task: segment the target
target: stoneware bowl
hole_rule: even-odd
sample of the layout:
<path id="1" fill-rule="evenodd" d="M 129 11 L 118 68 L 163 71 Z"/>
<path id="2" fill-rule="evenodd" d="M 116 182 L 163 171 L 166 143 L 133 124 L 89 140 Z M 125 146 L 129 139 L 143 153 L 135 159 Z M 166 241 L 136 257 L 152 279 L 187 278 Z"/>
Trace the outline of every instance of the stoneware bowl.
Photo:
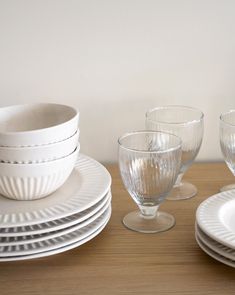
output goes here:
<path id="1" fill-rule="evenodd" d="M 0 194 L 1 194 L 11 199 L 18 200 L 34 200 L 42 198 L 50 194 L 59 188 L 67 179 L 71 173 L 77 160 L 78 154 L 78 148 L 74 152 L 64 158 L 48 162 L 33 164 L 18 164 L 0 163 Z"/>
<path id="2" fill-rule="evenodd" d="M 79 113 L 75 108 L 66 105 L 45 103 L 34 103 L 36 104 L 18 105 L 0 108 L 0 146 L 20 147 L 21 146 L 35 146 L 49 144 L 65 140 L 73 135 L 78 130 Z"/>
<path id="3" fill-rule="evenodd" d="M 79 145 L 78 141 L 79 137 L 79 129 L 74 135 L 65 140 L 50 144 L 30 147 L 0 147 L 0 162 L 4 163 L 21 164 L 40 163 L 54 160 L 62 158 L 67 156 L 73 152 L 78 146 L 79 150 Z"/>

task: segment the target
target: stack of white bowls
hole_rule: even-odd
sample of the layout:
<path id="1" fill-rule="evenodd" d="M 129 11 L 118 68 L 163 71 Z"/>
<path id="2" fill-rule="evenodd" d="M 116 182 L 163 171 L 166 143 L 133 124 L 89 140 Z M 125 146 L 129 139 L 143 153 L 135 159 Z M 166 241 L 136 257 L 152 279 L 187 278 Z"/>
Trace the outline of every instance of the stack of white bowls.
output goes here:
<path id="1" fill-rule="evenodd" d="M 73 169 L 77 159 L 80 147 L 79 142 L 79 130 L 78 128 L 79 114 L 73 107 L 58 104 L 38 103 L 39 104 L 17 105 L 8 107 L 0 108 L 0 194 L 11 199 L 20 200 L 32 200 L 42 198 L 50 194 L 56 190 L 67 180 Z"/>

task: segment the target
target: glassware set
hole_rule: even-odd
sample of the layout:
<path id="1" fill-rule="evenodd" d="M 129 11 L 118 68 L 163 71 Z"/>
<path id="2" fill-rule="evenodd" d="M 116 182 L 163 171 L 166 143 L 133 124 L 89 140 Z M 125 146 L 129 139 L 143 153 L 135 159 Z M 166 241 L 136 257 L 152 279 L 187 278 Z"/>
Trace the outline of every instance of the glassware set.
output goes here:
<path id="1" fill-rule="evenodd" d="M 119 148 L 119 168 L 123 183 L 128 192 L 139 208 L 139 211 L 135 211 L 127 214 L 123 219 L 123 223 L 126 227 L 135 231 L 146 233 L 152 233 L 165 231 L 174 226 L 175 220 L 173 216 L 168 213 L 159 211 L 159 206 L 165 199 L 172 200 L 181 200 L 188 199 L 196 195 L 197 189 L 193 184 L 182 181 L 183 175 L 192 164 L 198 153 L 203 139 L 204 119 L 204 114 L 199 110 L 191 107 L 181 106 L 167 106 L 151 109 L 146 114 L 146 130 L 128 133 L 119 138 L 118 142 Z M 226 163 L 235 176 L 235 109 L 220 116 L 220 140 L 221 150 Z M 235 188 L 235 184 L 221 188 L 221 191 Z"/>

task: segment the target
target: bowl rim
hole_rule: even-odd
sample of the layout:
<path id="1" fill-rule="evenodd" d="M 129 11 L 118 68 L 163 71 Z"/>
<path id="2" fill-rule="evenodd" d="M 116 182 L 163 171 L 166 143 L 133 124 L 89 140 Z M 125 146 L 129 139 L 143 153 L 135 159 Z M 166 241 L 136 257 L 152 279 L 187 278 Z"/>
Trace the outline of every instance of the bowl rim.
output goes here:
<path id="1" fill-rule="evenodd" d="M 75 121 L 79 119 L 79 110 L 74 107 L 70 105 L 55 103 L 47 103 L 41 102 L 39 103 L 35 103 L 21 104 L 11 105 L 3 107 L 0 108 L 0 113 L 4 110 L 16 108 L 44 105 L 46 105 L 64 107 L 73 111 L 74 113 L 72 117 L 68 120 L 59 124 L 53 125 L 51 126 L 38 129 L 29 130 L 21 131 L 1 131 L 0 129 L 0 136 L 11 135 L 23 135 L 40 133 L 45 132 L 49 130 L 58 129 L 64 126 L 68 125 L 73 121 Z"/>
<path id="2" fill-rule="evenodd" d="M 0 144 L 0 152 L 9 151 L 14 152 L 14 151 L 16 152 L 20 150 L 22 152 L 26 152 L 30 150 L 31 151 L 35 150 L 35 152 L 40 150 L 44 150 L 54 148 L 63 144 L 68 144 L 68 141 L 72 141 L 76 139 L 77 138 L 78 140 L 80 135 L 80 131 L 78 128 L 77 131 L 71 136 L 70 136 L 67 138 L 66 139 L 51 143 L 47 144 L 40 145 L 24 146 L 1 146 Z"/>
<path id="3" fill-rule="evenodd" d="M 68 155 L 61 158 L 49 161 L 42 162 L 36 163 L 6 163 L 0 162 L 0 168 L 1 166 L 4 170 L 4 167 L 10 169 L 14 167 L 15 168 L 24 168 L 28 167 L 32 168 L 37 167 L 49 165 L 55 165 L 59 163 L 60 162 L 67 161 L 71 158 L 73 158 L 76 154 L 78 155 L 80 151 L 80 144 L 78 144 L 78 145 L 73 152 Z"/>

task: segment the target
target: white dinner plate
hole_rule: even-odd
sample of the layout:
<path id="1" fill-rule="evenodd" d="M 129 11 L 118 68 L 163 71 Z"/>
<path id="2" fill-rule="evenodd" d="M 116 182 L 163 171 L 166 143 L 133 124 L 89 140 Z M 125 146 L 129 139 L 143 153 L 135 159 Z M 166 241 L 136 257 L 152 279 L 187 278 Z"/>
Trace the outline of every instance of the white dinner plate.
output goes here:
<path id="1" fill-rule="evenodd" d="M 224 245 L 212 239 L 202 231 L 198 225 L 196 223 L 195 227 L 197 235 L 204 244 L 212 250 L 217 253 L 229 259 L 234 260 L 235 260 L 235 250 Z"/>
<path id="2" fill-rule="evenodd" d="M 51 221 L 44 223 L 37 224 L 26 226 L 18 227 L 0 228 L 0 242 L 4 237 L 9 238 L 14 237 L 14 238 L 31 235 L 35 235 L 44 234 L 60 230 L 74 225 L 82 222 L 86 220 L 101 209 L 107 202 L 111 197 L 111 192 L 109 191 L 100 201 L 91 207 L 81 212 L 62 218 Z"/>
<path id="3" fill-rule="evenodd" d="M 229 259 L 217 253 L 205 245 L 198 235 L 196 233 L 195 237 L 198 244 L 201 249 L 207 254 L 216 260 L 222 263 L 232 267 L 234 268 L 235 266 L 235 261 Z"/>
<path id="4" fill-rule="evenodd" d="M 100 227 L 90 235 L 87 236 L 87 237 L 76 242 L 63 247 L 58 248 L 53 250 L 37 253 L 35 254 L 18 256 L 6 257 L 0 257 L 0 262 L 12 261 L 16 261 L 33 259 L 45 257 L 58 254 L 64 252 L 65 252 L 78 247 L 93 239 L 95 237 L 100 233 L 101 233 L 107 224 L 110 218 L 111 214 L 111 212 L 108 218 L 107 218 L 101 227 Z"/>
<path id="5" fill-rule="evenodd" d="M 87 156 L 80 154 L 77 162 L 72 173 L 64 185 L 54 193 L 42 199 L 31 201 L 22 201 L 10 200 L 0 195 L 0 223 L 2 228 L 11 227 L 32 225 L 35 224 L 43 223 L 68 216 L 86 210 L 101 200 L 111 187 L 111 177 L 108 171 L 101 164 Z"/>
<path id="6" fill-rule="evenodd" d="M 196 220 L 200 228 L 209 236 L 216 241 L 229 247 L 235 249 L 235 220 L 234 216 L 235 208 L 235 189 L 230 191 L 222 192 L 211 197 L 207 199 L 199 205 L 196 214 Z"/>
<path id="7" fill-rule="evenodd" d="M 111 206 L 109 206 L 102 215 L 92 222 L 86 226 L 80 229 L 76 230 L 64 235 L 54 238 L 29 244 L 16 245 L 12 246 L 4 246 L 0 247 L 0 257 L 7 257 L 16 256 L 29 255 L 49 251 L 63 247 L 77 242 L 89 236 L 100 228 L 109 218 L 111 214 Z"/>
<path id="8" fill-rule="evenodd" d="M 82 222 L 66 228 L 60 230 L 38 235 L 32 235 L 16 237 L 4 237 L 0 238 L 0 246 L 9 246 L 18 245 L 29 244 L 38 242 L 43 241 L 61 236 L 82 228 L 88 225 L 100 217 L 107 209 L 110 206 L 111 202 L 111 195 L 110 198 L 109 198 L 101 209 L 89 218 Z"/>

